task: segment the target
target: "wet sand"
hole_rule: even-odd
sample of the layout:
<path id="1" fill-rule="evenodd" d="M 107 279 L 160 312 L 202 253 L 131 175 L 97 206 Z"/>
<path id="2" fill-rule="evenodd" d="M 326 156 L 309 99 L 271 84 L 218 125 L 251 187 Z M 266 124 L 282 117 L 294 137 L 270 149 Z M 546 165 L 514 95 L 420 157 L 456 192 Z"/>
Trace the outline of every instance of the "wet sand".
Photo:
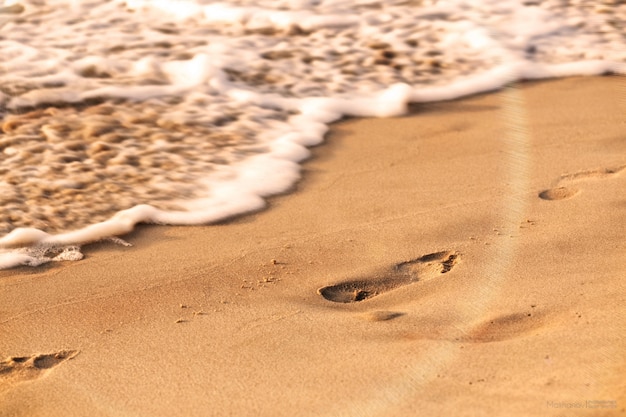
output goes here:
<path id="1" fill-rule="evenodd" d="M 595 416 L 626 415 L 626 317 L 623 312 L 626 253 L 626 78 L 594 77 L 519 84 L 496 92 L 444 103 L 414 106 L 410 116 L 390 119 L 351 119 L 335 124 L 325 143 L 303 167 L 304 178 L 292 193 L 270 199 L 270 209 L 209 227 L 143 226 L 125 237 L 134 247 L 102 243 L 86 247 L 84 261 L 0 272 L 0 416 L 406 416 L 410 415 Z"/>

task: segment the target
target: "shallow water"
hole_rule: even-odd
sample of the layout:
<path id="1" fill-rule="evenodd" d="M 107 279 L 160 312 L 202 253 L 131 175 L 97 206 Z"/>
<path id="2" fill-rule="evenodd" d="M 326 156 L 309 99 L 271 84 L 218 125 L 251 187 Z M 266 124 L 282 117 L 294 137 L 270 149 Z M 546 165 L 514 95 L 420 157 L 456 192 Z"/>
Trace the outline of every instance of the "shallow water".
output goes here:
<path id="1" fill-rule="evenodd" d="M 408 0 L 294 1 L 59 0 L 0 1 L 0 118 L 0 263 L 0 269 L 22 264 L 36 265 L 56 259 L 81 259 L 80 244 L 127 233 L 139 222 L 170 224 L 204 224 L 263 207 L 265 197 L 288 189 L 299 177 L 299 163 L 309 155 L 306 147 L 320 143 L 330 123 L 346 115 L 382 117 L 404 114 L 408 103 L 443 100 L 492 89 L 520 79 L 626 72 L 626 3 L 618 1 L 414 1 Z"/>

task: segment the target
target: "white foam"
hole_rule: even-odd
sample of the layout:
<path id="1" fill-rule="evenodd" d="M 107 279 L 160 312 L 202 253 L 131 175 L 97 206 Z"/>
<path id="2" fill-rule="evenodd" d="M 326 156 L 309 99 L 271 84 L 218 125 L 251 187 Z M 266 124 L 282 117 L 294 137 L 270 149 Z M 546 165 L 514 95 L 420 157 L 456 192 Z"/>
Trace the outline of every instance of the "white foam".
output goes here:
<path id="1" fill-rule="evenodd" d="M 449 0 L 420 8 L 382 1 L 327 2 L 266 0 L 257 2 L 244 0 L 206 4 L 203 0 L 138 0 L 96 1 L 89 5 L 70 1 L 24 2 L 26 23 L 30 12 L 42 12 L 43 27 L 15 21 L 3 15 L 5 38 L 0 41 L 0 54 L 4 57 L 2 81 L 9 86 L 36 85 L 15 96 L 0 93 L 0 106 L 16 109 L 47 103 L 76 103 L 95 98 L 122 98 L 140 102 L 178 97 L 182 103 L 167 116 L 175 121 L 217 117 L 221 106 L 248 112 L 237 125 L 221 127 L 224 131 L 244 129 L 255 136 L 264 152 L 248 156 L 232 156 L 235 162 L 215 170 L 197 182 L 197 190 L 205 190 L 201 197 L 177 203 L 185 210 L 165 212 L 145 203 L 116 213 L 109 220 L 65 233 L 51 234 L 32 228 L 17 228 L 0 239 L 0 269 L 23 265 L 36 265 L 55 260 L 80 260 L 79 245 L 130 232 L 139 223 L 186 225 L 211 223 L 265 207 L 264 197 L 288 191 L 300 177 L 300 163 L 310 155 L 307 147 L 322 143 L 329 124 L 345 116 L 390 117 L 406 114 L 408 103 L 449 100 L 502 87 L 516 80 L 626 72 L 626 53 L 615 46 L 620 34 L 603 34 L 594 27 L 582 27 L 588 8 L 570 8 L 523 6 L 517 1 L 483 1 L 473 5 L 460 0 Z M 423 60 L 410 57 L 428 50 L 427 46 L 408 46 L 407 37 L 436 49 L 443 60 L 460 55 L 477 66 L 424 79 L 417 77 L 415 83 L 399 82 L 392 69 L 372 62 L 372 44 L 387 42 L 407 69 Z M 268 107 L 292 113 L 286 120 L 275 120 Z M 285 58 L 265 59 L 260 56 L 266 50 L 282 52 Z M 292 55 L 300 53 L 307 59 L 289 60 Z M 601 58 L 584 59 L 589 50 Z M 72 28 L 65 25 L 73 19 L 80 21 Z M 177 33 L 173 45 L 167 32 Z M 234 72 L 250 77 L 229 78 Z M 538 58 L 536 47 L 547 53 Z M 44 87 L 58 82 L 62 87 Z M 11 146 L 3 150 L 10 157 Z"/>

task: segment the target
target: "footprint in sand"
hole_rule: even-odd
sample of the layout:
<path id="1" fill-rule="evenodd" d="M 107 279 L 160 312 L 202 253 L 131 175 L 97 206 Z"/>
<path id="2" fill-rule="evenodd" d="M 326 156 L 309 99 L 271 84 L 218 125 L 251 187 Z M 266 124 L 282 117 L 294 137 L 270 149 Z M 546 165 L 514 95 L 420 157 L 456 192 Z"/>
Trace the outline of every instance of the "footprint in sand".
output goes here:
<path id="1" fill-rule="evenodd" d="M 531 333 L 535 332 L 544 325 L 544 318 L 542 314 L 520 313 L 511 313 L 494 317 L 485 321 L 472 329 L 470 333 L 464 337 L 457 339 L 464 342 L 477 343 L 485 343 L 502 341 L 522 337 Z"/>
<path id="2" fill-rule="evenodd" d="M 359 279 L 344 282 L 318 289 L 318 293 L 330 301 L 341 303 L 349 303 L 363 301 L 392 290 L 415 282 L 428 280 L 450 271 L 458 261 L 459 253 L 452 251 L 443 251 L 422 256 L 417 259 L 397 264 L 390 271 L 379 278 Z"/>
<path id="3" fill-rule="evenodd" d="M 570 198 L 577 194 L 578 194 L 579 190 L 574 188 L 562 187 L 559 187 L 551 189 L 545 190 L 539 193 L 539 197 L 544 200 L 561 200 Z"/>
<path id="4" fill-rule="evenodd" d="M 10 357 L 0 363 L 0 391 L 4 389 L 9 388 L 12 384 L 35 379 L 45 375 L 53 368 L 63 362 L 74 358 L 78 353 L 78 351 L 72 350 L 63 350 L 58 352 L 49 354 L 41 354 L 28 356 Z"/>
<path id="5" fill-rule="evenodd" d="M 382 311 L 378 310 L 380 311 L 375 311 L 367 312 L 361 315 L 361 318 L 367 321 L 374 322 L 388 321 L 404 315 L 405 313 L 401 312 L 389 311 Z"/>
<path id="6" fill-rule="evenodd" d="M 538 195 L 540 199 L 551 201 L 568 199 L 580 193 L 578 189 L 570 186 L 560 185 L 591 179 L 599 179 L 611 177 L 618 174 L 626 168 L 626 166 L 618 166 L 620 167 L 589 170 L 582 171 L 572 174 L 562 175 L 557 182 L 557 186 L 554 188 L 543 190 Z"/>

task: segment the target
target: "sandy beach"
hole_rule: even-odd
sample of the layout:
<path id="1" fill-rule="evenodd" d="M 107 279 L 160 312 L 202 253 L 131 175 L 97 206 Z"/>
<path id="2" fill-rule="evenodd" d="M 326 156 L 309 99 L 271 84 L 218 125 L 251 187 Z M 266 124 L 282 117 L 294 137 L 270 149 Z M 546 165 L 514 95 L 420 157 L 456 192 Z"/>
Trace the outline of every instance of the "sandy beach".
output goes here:
<path id="1" fill-rule="evenodd" d="M 626 416 L 626 284 L 626 78 L 612 76 L 565 79 L 517 84 L 495 92 L 449 102 L 414 105 L 409 116 L 386 119 L 351 119 L 338 122 L 303 167 L 303 178 L 291 193 L 269 199 L 269 209 L 215 225 L 191 227 L 143 226 L 124 238 L 133 248 L 106 242 L 85 247 L 85 260 L 0 272 L 0 416 L 446 416 Z"/>

